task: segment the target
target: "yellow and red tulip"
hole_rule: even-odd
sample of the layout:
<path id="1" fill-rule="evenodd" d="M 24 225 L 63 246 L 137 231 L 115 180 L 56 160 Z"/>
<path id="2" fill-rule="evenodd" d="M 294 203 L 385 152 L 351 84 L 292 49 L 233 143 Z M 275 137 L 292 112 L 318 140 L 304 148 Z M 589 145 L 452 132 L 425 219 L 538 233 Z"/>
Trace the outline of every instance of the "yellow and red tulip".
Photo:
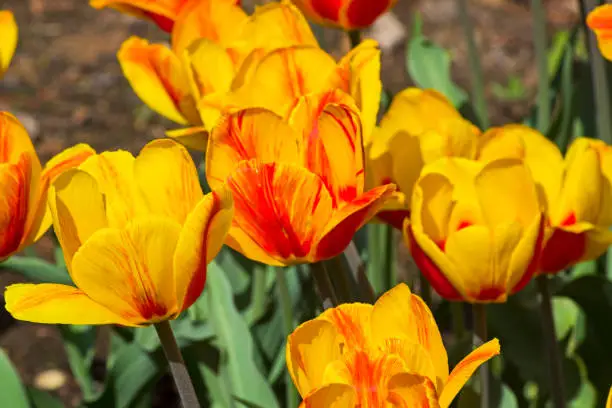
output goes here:
<path id="1" fill-rule="evenodd" d="M 319 23 L 339 27 L 345 30 L 350 30 L 366 28 L 372 24 L 381 15 L 393 7 L 398 0 L 378 0 L 374 1 L 370 0 L 292 0 L 311 20 Z"/>
<path id="2" fill-rule="evenodd" d="M 302 324 L 288 337 L 286 352 L 287 367 L 303 400 L 302 407 L 320 408 L 384 407 L 389 406 L 419 408 L 447 408 L 477 368 L 491 358 L 499 354 L 499 342 L 495 339 L 479 347 L 467 356 L 449 373 L 448 359 L 439 330 L 431 312 L 422 299 L 411 293 L 407 285 L 400 284 L 383 295 L 373 306 L 368 304 L 345 304 L 326 311 L 318 317 Z"/>
<path id="3" fill-rule="evenodd" d="M 47 195 L 50 182 L 63 171 L 76 166 L 94 153 L 92 149 L 85 145 L 78 145 L 67 150 L 51 159 L 43 169 L 26 130 L 16 118 L 7 112 L 0 112 L 0 174 L 2 190 L 2 199 L 0 203 L 0 261 L 19 251 L 36 241 L 47 231 L 51 224 L 51 218 L 47 205 Z"/>
<path id="4" fill-rule="evenodd" d="M 205 284 L 207 264 L 220 250 L 232 220 L 233 206 L 231 193 L 225 188 L 203 196 L 193 161 L 184 147 L 168 139 L 151 141 L 136 158 L 126 151 L 106 152 L 90 157 L 76 169 L 69 170 L 57 178 L 50 191 L 49 200 L 55 231 L 62 247 L 67 267 L 75 286 L 52 284 L 19 284 L 9 286 L 5 292 L 6 308 L 17 319 L 42 323 L 144 325 L 175 318 L 199 297 Z"/>
<path id="5" fill-rule="evenodd" d="M 11 61 L 17 45 L 18 35 L 18 29 L 12 12 L 7 10 L 0 10 L 0 77 L 6 72 Z"/>
<path id="6" fill-rule="evenodd" d="M 366 141 L 368 177 L 368 185 L 375 186 L 391 182 L 397 184 L 399 190 L 378 217 L 382 220 L 401 230 L 405 218 L 409 216 L 410 200 L 414 186 L 424 166 L 443 157 L 462 157 L 473 160 L 477 155 L 480 132 L 473 124 L 462 118 L 446 97 L 434 90 L 423 90 L 415 88 L 408 88 L 395 96 L 388 111 L 370 139 Z"/>
<path id="7" fill-rule="evenodd" d="M 337 91 L 301 98 L 292 112 L 290 123 L 274 113 L 263 109 L 247 109 L 229 115 L 212 131 L 207 150 L 206 173 L 210 187 L 216 188 L 226 183 L 234 194 L 235 216 L 228 237 L 227 244 L 252 259 L 272 265 L 286 265 L 304 262 L 314 262 L 336 256 L 344 250 L 357 230 L 374 216 L 395 188 L 389 184 L 364 192 L 364 170 L 360 120 L 349 96 Z"/>
<path id="8" fill-rule="evenodd" d="M 594 9 L 587 17 L 587 24 L 589 28 L 595 32 L 600 50 L 603 56 L 608 60 L 612 60 L 612 4 L 604 4 Z"/>
<path id="9" fill-rule="evenodd" d="M 405 220 L 404 235 L 416 264 L 437 292 L 443 297 L 450 300 L 461 300 L 473 303 L 504 302 L 509 295 L 523 288 L 537 270 L 544 237 L 544 220 L 536 186 L 527 167 L 519 159 L 500 159 L 484 164 L 461 158 L 449 158 L 439 160 L 425 167 L 415 186 L 412 200 L 410 221 Z"/>
<path id="10" fill-rule="evenodd" d="M 483 144 L 479 159 L 484 161 L 502 157 L 516 157 L 522 159 L 528 166 L 538 187 L 546 213 L 546 237 L 539 269 L 541 273 L 555 273 L 582 261 L 597 259 L 612 243 L 612 234 L 608 231 L 612 223 L 612 148 L 603 142 L 595 139 L 579 138 L 572 143 L 564 160 L 557 146 L 538 132 L 519 124 L 490 130 L 483 137 Z"/>

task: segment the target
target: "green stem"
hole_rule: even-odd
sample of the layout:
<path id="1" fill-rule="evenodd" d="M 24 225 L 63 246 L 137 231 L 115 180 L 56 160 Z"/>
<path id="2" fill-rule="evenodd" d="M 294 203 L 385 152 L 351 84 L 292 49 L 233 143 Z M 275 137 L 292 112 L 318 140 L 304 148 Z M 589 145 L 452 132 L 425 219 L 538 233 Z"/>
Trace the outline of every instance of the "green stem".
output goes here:
<path id="1" fill-rule="evenodd" d="M 423 300 L 428 306 L 430 309 L 432 306 L 432 289 L 430 284 L 423 274 L 419 274 L 419 286 L 421 297 Z"/>
<path id="2" fill-rule="evenodd" d="M 325 266 L 323 262 L 318 262 L 310 264 L 311 272 L 320 297 L 322 301 L 323 309 L 326 310 L 339 304 L 332 284 Z"/>
<path id="3" fill-rule="evenodd" d="M 276 283 L 281 306 L 285 332 L 288 337 L 294 329 L 292 303 L 288 287 L 286 275 L 287 271 L 280 268 L 276 268 Z M 286 371 L 285 376 L 286 404 L 286 408 L 296 408 L 298 405 L 298 396 L 296 388 L 294 387 L 292 379 L 288 371 Z"/>
<path id="4" fill-rule="evenodd" d="M 487 341 L 488 337 L 487 330 L 486 313 L 485 304 L 475 303 L 473 306 L 474 330 L 475 334 L 474 339 L 474 348 L 478 347 L 482 344 Z M 480 376 L 481 380 L 480 387 L 481 401 L 480 408 L 488 408 L 490 399 L 490 369 L 488 361 L 480 366 Z"/>
<path id="5" fill-rule="evenodd" d="M 541 296 L 542 328 L 548 356 L 552 387 L 551 390 L 555 408 L 566 408 L 566 403 L 564 393 L 564 386 L 561 354 L 557 343 L 554 316 L 552 306 L 552 299 L 549 286 L 548 275 L 540 275 L 535 279 Z"/>
<path id="6" fill-rule="evenodd" d="M 612 144 L 612 124 L 610 114 L 611 111 L 610 100 L 606 70 L 606 63 L 597 46 L 597 40 L 594 33 L 589 29 L 585 27 L 588 36 L 589 48 L 589 58 L 592 71 L 593 86 L 595 97 L 595 115 L 597 122 L 598 132 L 599 138 L 609 144 Z M 586 15 L 591 11 L 600 4 L 597 0 L 581 0 L 583 16 L 582 21 L 586 23 Z"/>
<path id="7" fill-rule="evenodd" d="M 461 23 L 467 43 L 472 89 L 472 97 L 474 100 L 474 106 L 476 114 L 478 118 L 481 129 L 487 129 L 490 125 L 489 117 L 485 95 L 484 77 L 477 48 L 476 46 L 473 27 L 468 14 L 468 6 L 466 0 L 458 0 L 458 6 Z"/>
<path id="8" fill-rule="evenodd" d="M 362 35 L 360 30 L 353 30 L 347 32 L 350 40 L 351 45 L 351 49 L 356 47 L 361 43 L 362 39 Z"/>
<path id="9" fill-rule="evenodd" d="M 180 398 L 181 404 L 183 408 L 198 408 L 200 407 L 195 390 L 188 372 L 179 347 L 177 343 L 171 327 L 168 321 L 163 321 L 154 325 L 156 330 L 166 357 L 169 363 L 170 371 L 174 379 L 175 385 Z"/>
<path id="10" fill-rule="evenodd" d="M 465 330 L 464 307 L 464 303 L 460 302 L 451 302 L 450 305 L 453 325 L 453 329 L 455 336 L 455 342 L 461 341 L 465 335 Z"/>
<path id="11" fill-rule="evenodd" d="M 351 275 L 356 282 L 362 296 L 363 302 L 374 304 L 376 299 L 376 295 L 366 273 L 366 265 L 363 263 L 358 251 L 357 247 L 352 240 L 344 252 L 350 271 Z"/>
<path id="12" fill-rule="evenodd" d="M 546 22 L 546 17 L 544 8 L 541 0 L 531 0 L 531 5 L 533 25 L 533 36 L 538 77 L 538 83 L 537 105 L 538 109 L 537 122 L 538 128 L 541 133 L 546 134 L 548 131 L 550 123 L 551 109 L 547 51 Z"/>
<path id="13" fill-rule="evenodd" d="M 253 276 L 253 286 L 251 299 L 252 309 L 252 319 L 254 323 L 261 318 L 265 313 L 267 300 L 267 287 L 266 287 L 268 267 L 263 265 L 259 265 L 254 269 Z"/>
<path id="14" fill-rule="evenodd" d="M 395 281 L 394 271 L 395 249 L 393 237 L 393 227 L 387 224 L 372 224 L 368 225 L 368 245 L 370 257 L 367 274 L 376 294 L 381 294 L 392 287 Z"/>
<path id="15" fill-rule="evenodd" d="M 337 256 L 325 262 L 327 270 L 331 271 L 330 279 L 337 295 L 339 303 L 347 303 L 357 301 L 361 301 L 360 296 L 356 295 L 353 280 L 350 272 L 345 265 L 344 260 L 342 256 Z"/>

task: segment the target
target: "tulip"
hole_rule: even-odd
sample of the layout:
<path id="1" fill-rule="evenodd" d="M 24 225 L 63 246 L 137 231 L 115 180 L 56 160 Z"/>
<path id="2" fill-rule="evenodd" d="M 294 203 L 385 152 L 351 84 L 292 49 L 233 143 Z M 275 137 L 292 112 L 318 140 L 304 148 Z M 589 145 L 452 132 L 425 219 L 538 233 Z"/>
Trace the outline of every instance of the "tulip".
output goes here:
<path id="1" fill-rule="evenodd" d="M 401 229 L 405 218 L 409 216 L 410 200 L 414 186 L 424 166 L 444 157 L 461 157 L 472 159 L 476 157 L 480 132 L 477 127 L 463 119 L 446 97 L 434 90 L 422 90 L 415 88 L 408 88 L 395 96 L 379 127 L 366 142 L 367 166 L 369 175 L 367 183 L 373 187 L 391 182 L 397 184 L 399 190 L 378 217 L 396 228 Z"/>
<path id="2" fill-rule="evenodd" d="M 515 157 L 524 160 L 530 170 L 537 185 L 546 213 L 546 236 L 539 269 L 539 273 L 557 273 L 579 262 L 596 259 L 604 253 L 612 242 L 612 234 L 608 231 L 612 223 L 612 149 L 602 141 L 585 138 L 577 138 L 571 145 L 564 160 L 557 146 L 538 132 L 524 126 L 514 125 L 491 130 L 484 135 L 480 156 L 480 160 L 489 160 L 501 157 Z"/>
<path id="3" fill-rule="evenodd" d="M 440 296 L 450 300 L 461 300 L 473 303 L 505 302 L 508 295 L 517 292 L 525 286 L 536 271 L 541 251 L 544 232 L 544 219 L 541 212 L 536 186 L 526 166 L 519 159 L 500 159 L 484 164 L 460 158 L 439 159 L 425 168 L 415 187 L 412 199 L 410 220 L 405 222 L 404 235 L 416 264 Z"/>
<path id="4" fill-rule="evenodd" d="M 149 0 L 90 0 L 90 5 L 96 9 L 100 9 L 110 7 L 125 13 L 150 20 L 157 24 L 163 30 L 167 32 L 171 32 L 177 19 L 184 8 L 189 5 L 203 1 L 207 2 L 211 0 L 157 0 L 153 1 Z M 241 0 L 213 0 L 218 3 L 226 3 L 234 5 L 239 5 Z"/>
<path id="5" fill-rule="evenodd" d="M 9 286 L 5 292 L 6 308 L 16 319 L 42 323 L 79 324 L 118 324 L 128 326 L 138 326 L 162 322 L 176 317 L 199 297 L 205 284 L 207 264 L 219 251 L 231 222 L 233 207 L 231 193 L 223 188 L 204 196 L 199 183 L 197 171 L 189 154 L 182 146 L 168 139 L 151 141 L 136 158 L 126 151 L 106 152 L 88 158 L 77 168 L 66 172 L 57 178 L 50 191 L 49 200 L 55 230 L 62 248 L 67 267 L 75 286 L 55 284 L 19 284 Z"/>
<path id="6" fill-rule="evenodd" d="M 0 112 L 0 162 L 2 166 L 0 174 L 2 189 L 2 199 L 0 203 L 0 262 L 38 240 L 48 229 L 51 224 L 51 219 L 47 204 L 47 195 L 50 182 L 56 178 L 61 172 L 78 165 L 94 152 L 86 145 L 78 145 L 66 150 L 50 160 L 43 169 L 26 130 L 16 118 L 7 112 Z"/>
<path id="7" fill-rule="evenodd" d="M 6 72 L 12 58 L 17 45 L 18 29 L 13 15 L 11 11 L 0 10 L 0 77 Z"/>
<path id="8" fill-rule="evenodd" d="M 309 18 L 318 23 L 338 27 L 348 31 L 357 29 L 366 28 L 372 24 L 381 15 L 392 8 L 398 0 L 379 0 L 375 1 L 369 0 L 292 0 Z"/>
<path id="9" fill-rule="evenodd" d="M 610 390 L 606 406 L 606 408 L 612 408 L 612 388 L 611 386 Z"/>
<path id="10" fill-rule="evenodd" d="M 612 60 L 612 4 L 604 4 L 591 11 L 587 17 L 587 24 L 589 28 L 595 32 L 600 50 L 604 57 L 609 60 Z"/>
<path id="11" fill-rule="evenodd" d="M 434 407 L 447 408 L 477 368 L 491 358 L 499 354 L 500 349 L 498 340 L 494 339 L 479 347 L 462 360 L 449 374 L 448 357 L 438 328 L 431 312 L 421 298 L 411 293 L 407 285 L 401 283 L 383 295 L 374 305 L 354 303 L 340 305 L 301 325 L 288 337 L 286 352 L 287 366 L 294 383 L 303 399 L 303 407 L 349 408 L 354 407 L 404 407 L 423 408 Z"/>
<path id="12" fill-rule="evenodd" d="M 347 247 L 356 231 L 374 216 L 394 190 L 394 186 L 386 185 L 364 192 L 364 175 L 361 127 L 358 115 L 350 97 L 339 91 L 302 97 L 292 112 L 289 123 L 274 113 L 264 109 L 247 109 L 229 115 L 212 131 L 207 150 L 206 173 L 209 184 L 213 189 L 227 183 L 234 196 L 236 212 L 228 237 L 227 244 L 247 257 L 271 265 L 285 265 L 329 259 L 339 254 Z"/>

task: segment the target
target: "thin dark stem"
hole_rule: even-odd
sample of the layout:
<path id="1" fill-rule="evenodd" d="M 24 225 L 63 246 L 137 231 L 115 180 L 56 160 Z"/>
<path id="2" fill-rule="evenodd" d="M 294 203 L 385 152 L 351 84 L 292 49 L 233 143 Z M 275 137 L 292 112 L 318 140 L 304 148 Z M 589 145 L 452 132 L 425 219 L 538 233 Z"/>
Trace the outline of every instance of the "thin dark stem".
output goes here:
<path id="1" fill-rule="evenodd" d="M 419 286 L 421 297 L 426 304 L 431 308 L 432 306 L 432 289 L 430 284 L 423 274 L 419 274 Z"/>
<path id="2" fill-rule="evenodd" d="M 469 18 L 467 0 L 458 0 L 458 10 L 465 37 L 467 43 L 472 89 L 472 97 L 474 101 L 474 106 L 479 122 L 481 129 L 487 129 L 490 125 L 485 94 L 484 77 L 476 44 L 474 34 L 473 25 Z"/>
<path id="3" fill-rule="evenodd" d="M 154 325 L 156 330 L 166 357 L 169 363 L 170 371 L 174 379 L 177 391 L 179 395 L 181 402 L 183 408 L 198 408 L 200 407 L 195 390 L 183 359 L 178 345 L 175 338 L 171 327 L 168 321 L 163 321 Z"/>
<path id="4" fill-rule="evenodd" d="M 311 272 L 320 297 L 322 301 L 323 309 L 326 310 L 339 304 L 327 270 L 323 262 L 317 262 L 310 264 Z"/>
<path id="5" fill-rule="evenodd" d="M 361 43 L 362 39 L 362 35 L 360 30 L 355 30 L 351 31 L 348 31 L 348 35 L 350 40 L 351 45 L 351 49 L 356 47 Z"/>
<path id="6" fill-rule="evenodd" d="M 376 297 L 375 292 L 367 276 L 366 270 L 366 266 L 362 261 L 354 241 L 351 241 L 349 245 L 344 252 L 351 274 L 357 283 L 359 290 L 360 290 L 363 301 L 367 303 L 374 304 Z"/>
<path id="7" fill-rule="evenodd" d="M 292 304 L 286 276 L 287 271 L 280 268 L 276 268 L 276 283 L 282 311 L 285 333 L 288 337 L 292 332 L 294 327 L 293 324 L 293 317 Z M 286 383 L 285 385 L 286 391 L 286 404 L 287 408 L 294 408 L 298 406 L 298 396 L 297 391 L 293 384 L 291 377 L 287 370 L 285 379 Z"/>
<path id="8" fill-rule="evenodd" d="M 537 101 L 538 115 L 537 120 L 538 130 L 545 135 L 548 132 L 551 113 L 551 107 L 549 87 L 548 62 L 547 42 L 546 33 L 546 17 L 544 8 L 541 0 L 531 0 L 531 5 L 533 24 L 533 34 L 538 76 L 538 88 Z"/>
<path id="9" fill-rule="evenodd" d="M 474 330 L 475 334 L 474 339 L 474 348 L 478 347 L 488 340 L 488 336 L 487 332 L 486 311 L 484 304 L 477 303 L 473 305 Z M 480 374 L 481 382 L 480 386 L 481 400 L 480 408 L 489 408 L 490 394 L 490 372 L 489 363 L 487 362 L 480 367 Z"/>
<path id="10" fill-rule="evenodd" d="M 450 304 L 453 326 L 453 331 L 455 335 L 455 341 L 460 341 L 465 335 L 465 330 L 464 307 L 464 303 L 460 302 L 451 302 Z"/>
<path id="11" fill-rule="evenodd" d="M 356 288 L 351 273 L 345 265 L 345 262 L 342 256 L 337 256 L 329 260 L 325 261 L 326 269 L 331 272 L 330 279 L 335 290 L 339 303 L 350 303 L 348 302 L 362 301 L 358 293 L 356 294 Z"/>
<path id="12" fill-rule="evenodd" d="M 566 408 L 566 403 L 564 393 L 564 387 L 562 363 L 561 356 L 556 337 L 555 325 L 550 292 L 548 276 L 541 275 L 536 278 L 536 281 L 541 297 L 542 328 L 548 356 L 551 378 L 552 387 L 551 391 L 555 408 Z"/>

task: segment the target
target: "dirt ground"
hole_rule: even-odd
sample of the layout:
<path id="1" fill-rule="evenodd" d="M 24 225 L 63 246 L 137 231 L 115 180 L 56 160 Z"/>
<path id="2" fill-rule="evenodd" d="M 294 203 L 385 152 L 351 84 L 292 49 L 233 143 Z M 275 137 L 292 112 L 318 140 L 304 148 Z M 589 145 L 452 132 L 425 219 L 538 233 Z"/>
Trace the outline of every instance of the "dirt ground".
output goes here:
<path id="1" fill-rule="evenodd" d="M 153 39 L 164 39 L 163 35 L 152 25 L 112 11 L 97 11 L 89 7 L 86 0 L 1 0 L 0 8 L 14 10 L 20 29 L 20 42 L 13 64 L 0 84 L 0 110 L 7 110 L 19 116 L 29 130 L 43 162 L 70 145 L 82 142 L 88 143 L 98 150 L 122 148 L 136 152 L 149 140 L 163 135 L 164 128 L 173 126 L 144 107 L 123 78 L 115 56 L 120 44 L 130 35 L 138 35 Z M 537 80 L 533 58 L 532 25 L 528 0 L 470 0 L 470 6 L 486 78 L 489 107 L 494 123 L 499 124 L 518 120 L 530 109 Z M 55 327 L 16 322 L 0 307 L 0 347 L 6 350 L 27 384 L 40 386 L 45 373 L 55 369 L 65 374 L 65 380 L 49 388 L 68 406 L 77 406 L 80 400 L 78 388 L 70 375 L 62 344 Z M 456 0 L 400 0 L 394 12 L 409 33 L 414 11 L 422 13 L 425 33 L 433 40 L 451 51 L 453 62 L 453 78 L 465 89 L 469 89 L 469 71 L 465 46 L 456 10 Z M 383 54 L 383 80 L 387 88 L 395 92 L 409 84 L 404 67 L 404 41 Z M 576 23 L 579 19 L 578 0 L 550 0 L 546 2 L 551 35 Z M 521 78 L 525 91 L 515 99 L 501 98 L 496 90 L 513 78 Z M 6 285 L 21 280 L 16 276 L 0 269 L 0 290 Z M 36 248 L 41 255 L 48 256 L 50 252 L 50 241 L 42 241 Z M 330 34 L 331 38 L 338 38 L 341 34 Z"/>

